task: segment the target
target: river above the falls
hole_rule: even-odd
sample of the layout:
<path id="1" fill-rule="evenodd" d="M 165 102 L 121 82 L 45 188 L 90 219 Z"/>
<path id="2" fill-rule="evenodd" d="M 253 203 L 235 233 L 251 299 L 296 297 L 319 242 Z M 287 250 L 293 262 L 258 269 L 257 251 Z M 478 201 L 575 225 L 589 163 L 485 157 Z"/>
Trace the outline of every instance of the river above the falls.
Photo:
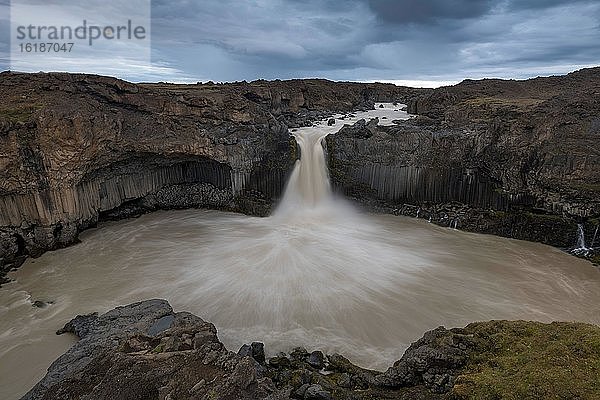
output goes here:
<path id="1" fill-rule="evenodd" d="M 214 323 L 225 346 L 235 352 L 244 342 L 263 341 L 269 355 L 298 346 L 341 353 L 363 367 L 384 369 L 400 357 L 408 345 L 439 324 L 454 328 L 477 320 L 506 319 L 580 321 L 600 324 L 600 271 L 585 261 L 544 245 L 442 228 L 422 220 L 389 215 L 363 214 L 330 192 L 320 140 L 335 127 L 322 126 L 294 131 L 303 155 L 293 173 L 280 208 L 268 219 L 208 210 L 162 211 L 125 221 L 106 223 L 80 234 L 82 243 L 29 260 L 11 276 L 15 281 L 0 289 L 0 399 L 19 398 L 43 376 L 48 365 L 76 341 L 73 336 L 53 334 L 77 314 L 106 311 L 117 306 L 151 298 L 166 298 L 177 311 L 188 311 Z M 35 300 L 53 303 L 43 308 L 32 307 Z"/>

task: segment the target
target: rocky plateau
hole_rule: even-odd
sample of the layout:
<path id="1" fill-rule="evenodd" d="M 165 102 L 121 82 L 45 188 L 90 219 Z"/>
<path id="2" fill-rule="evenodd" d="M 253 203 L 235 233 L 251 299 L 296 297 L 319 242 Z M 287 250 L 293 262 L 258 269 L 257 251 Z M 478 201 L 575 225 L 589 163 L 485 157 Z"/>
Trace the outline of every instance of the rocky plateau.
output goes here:
<path id="1" fill-rule="evenodd" d="M 58 73 L 27 74 L 8 72 L 0 73 L 0 268 L 3 274 L 19 265 L 28 257 L 76 243 L 79 232 L 103 220 L 127 218 L 158 209 L 205 207 L 266 216 L 279 197 L 300 150 L 288 131 L 337 113 L 372 108 L 375 102 L 404 103 L 415 117 L 387 128 L 365 120 L 342 129 L 325 140 L 331 180 L 336 189 L 372 210 L 421 217 L 438 224 L 466 230 L 540 242 L 568 249 L 576 246 L 580 223 L 589 244 L 598 230 L 600 206 L 600 68 L 591 68 L 560 76 L 531 79 L 526 81 L 467 80 L 455 86 L 436 89 L 416 89 L 384 84 L 339 83 L 322 80 L 261 81 L 198 85 L 134 84 L 107 77 Z M 583 255 L 597 261 L 597 254 L 590 250 Z"/>

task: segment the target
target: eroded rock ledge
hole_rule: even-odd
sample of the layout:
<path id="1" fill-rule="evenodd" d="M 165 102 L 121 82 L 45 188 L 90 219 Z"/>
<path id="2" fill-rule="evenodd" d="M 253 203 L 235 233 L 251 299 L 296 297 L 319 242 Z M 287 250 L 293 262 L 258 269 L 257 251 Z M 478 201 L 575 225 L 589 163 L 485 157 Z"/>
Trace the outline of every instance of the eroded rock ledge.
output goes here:
<path id="1" fill-rule="evenodd" d="M 368 121 L 345 127 L 338 133 L 327 137 L 328 163 L 333 183 L 347 195 L 374 209 L 427 219 L 444 226 L 545 243 L 564 248 L 571 248 L 577 244 L 579 223 L 583 229 L 588 247 L 596 235 L 595 245 L 599 246 L 600 199 L 600 68 L 590 68 L 566 75 L 518 81 L 488 79 L 477 81 L 467 80 L 455 86 L 439 88 L 411 99 L 408 105 L 408 111 L 419 116 L 405 122 L 398 120 L 396 126 L 383 127 Z"/>
<path id="2" fill-rule="evenodd" d="M 268 214 L 271 206 L 280 195 L 297 156 L 295 141 L 289 135 L 288 128 L 307 124 L 333 112 L 372 108 L 375 101 L 406 99 L 424 91 L 385 84 L 336 83 L 323 80 L 259 81 L 248 83 L 182 85 L 160 84 L 134 84 L 107 77 L 64 73 L 30 74 L 5 72 L 0 74 L 0 281 L 4 272 L 21 264 L 25 257 L 38 255 L 76 242 L 78 233 L 104 219 L 119 219 L 158 209 L 205 207 L 262 215 Z"/>
<path id="3" fill-rule="evenodd" d="M 51 365 L 46 376 L 25 396 L 23 400 L 100 399 L 122 400 L 229 399 L 296 399 L 317 400 L 340 399 L 449 399 L 517 398 L 522 399 L 557 398 L 593 399 L 600 395 L 600 327 L 585 324 L 494 321 L 471 324 L 464 328 L 448 330 L 442 327 L 432 330 L 410 346 L 401 359 L 384 372 L 367 370 L 354 365 L 343 356 L 296 348 L 289 353 L 266 359 L 263 344 L 256 342 L 242 347 L 237 354 L 227 350 L 219 340 L 214 325 L 186 312 L 175 313 L 165 300 L 148 300 L 112 310 L 102 315 L 95 314 L 76 317 L 57 333 L 75 333 L 80 341 Z"/>
<path id="4" fill-rule="evenodd" d="M 375 101 L 396 101 L 408 104 L 408 111 L 419 116 L 411 121 L 387 128 L 364 124 L 346 128 L 326 140 L 332 183 L 347 195 L 375 210 L 425 218 L 442 225 L 540 242 L 564 248 L 575 247 L 580 223 L 589 246 L 594 236 L 600 245 L 600 68 L 589 68 L 564 76 L 518 81 L 487 80 L 465 81 L 456 86 L 424 90 L 381 84 L 338 83 L 320 80 L 265 81 L 191 85 L 134 84 L 107 77 L 59 73 L 41 74 L 0 73 L 0 284 L 6 271 L 19 266 L 25 258 L 75 243 L 79 232 L 104 219 L 126 218 L 157 209 L 205 207 L 265 216 L 280 195 L 298 152 L 287 128 L 305 125 L 333 113 L 372 108 Z"/>

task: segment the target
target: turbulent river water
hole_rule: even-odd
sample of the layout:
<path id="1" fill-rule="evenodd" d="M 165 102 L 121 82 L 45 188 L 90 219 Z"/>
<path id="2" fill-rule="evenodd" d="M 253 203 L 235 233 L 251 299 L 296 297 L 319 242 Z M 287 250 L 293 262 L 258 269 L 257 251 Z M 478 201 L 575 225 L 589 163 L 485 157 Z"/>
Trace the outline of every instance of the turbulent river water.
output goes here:
<path id="1" fill-rule="evenodd" d="M 157 212 L 132 220 L 110 223 L 81 234 L 82 243 L 29 261 L 11 277 L 16 280 L 0 289 L 0 399 L 18 398 L 42 377 L 50 363 L 76 340 L 69 335 L 57 336 L 53 333 L 76 314 L 107 310 L 115 306 L 150 298 L 167 298 L 177 311 L 189 311 L 214 323 L 228 349 L 236 350 L 242 344 L 256 340 L 265 342 L 268 352 L 288 351 L 295 346 L 341 353 L 364 367 L 384 368 L 399 358 L 408 345 L 427 330 L 440 326 L 461 326 L 476 320 L 503 319 L 561 320 L 600 323 L 600 272 L 587 262 L 544 245 L 441 228 L 421 220 L 385 215 L 362 214 L 330 192 L 321 139 L 340 128 L 322 124 L 294 132 L 302 155 L 290 179 L 283 201 L 271 218 L 260 218 L 207 210 Z M 371 112 L 389 120 L 408 117 L 388 104 L 385 109 Z M 44 309 L 31 307 L 34 300 L 55 302 Z"/>

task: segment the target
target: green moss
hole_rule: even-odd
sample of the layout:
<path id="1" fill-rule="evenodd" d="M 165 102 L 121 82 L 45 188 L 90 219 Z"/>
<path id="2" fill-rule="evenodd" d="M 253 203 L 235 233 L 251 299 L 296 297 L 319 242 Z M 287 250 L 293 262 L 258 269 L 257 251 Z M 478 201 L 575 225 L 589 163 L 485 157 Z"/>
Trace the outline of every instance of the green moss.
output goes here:
<path id="1" fill-rule="evenodd" d="M 554 222 L 563 221 L 564 217 L 560 215 L 554 214 L 544 214 L 536 213 L 529 211 L 508 211 L 493 210 L 490 216 L 500 219 L 508 218 L 512 216 L 520 216 L 529 220 L 535 220 L 543 222 Z"/>
<path id="2" fill-rule="evenodd" d="M 15 123 L 24 123 L 30 120 L 35 112 L 42 108 L 41 104 L 13 103 L 7 103 L 0 107 L 0 119 L 4 119 L 10 122 Z"/>
<path id="3" fill-rule="evenodd" d="M 290 136 L 290 154 L 291 160 L 295 162 L 299 157 L 298 152 L 298 145 L 295 139 L 296 138 L 294 138 Z"/>
<path id="4" fill-rule="evenodd" d="M 17 123 L 19 122 L 23 123 L 28 121 L 31 117 L 32 113 L 31 111 L 23 110 L 18 110 L 12 109 L 14 110 L 0 110 L 0 117 L 1 117 L 11 122 Z"/>
<path id="5" fill-rule="evenodd" d="M 303 383 L 303 372 L 300 370 L 297 370 L 293 371 L 289 379 L 288 383 L 291 387 L 296 388 L 300 387 Z"/>
<path id="6" fill-rule="evenodd" d="M 453 393 L 457 398 L 466 399 L 600 399 L 600 327 L 581 323 L 557 323 L 547 324 L 519 321 L 494 321 L 490 322 L 469 324 L 465 329 L 466 333 L 473 335 L 477 350 L 470 359 L 464 372 L 457 380 Z"/>
<path id="7" fill-rule="evenodd" d="M 211 400 L 214 399 L 218 399 L 222 398 L 220 393 L 219 390 L 220 389 L 211 389 L 209 392 L 204 395 L 204 398 Z"/>
<path id="8" fill-rule="evenodd" d="M 150 352 L 155 354 L 164 352 L 164 344 L 163 345 L 162 343 L 158 345 Z"/>
<path id="9" fill-rule="evenodd" d="M 488 97 L 481 96 L 463 101 L 463 104 L 471 106 L 480 106 L 503 107 L 508 107 L 513 106 L 525 108 L 526 107 L 535 106 L 543 102 L 543 99 L 528 98 L 524 98 L 512 97 L 508 98 L 488 96 Z"/>
<path id="10" fill-rule="evenodd" d="M 533 219 L 543 220 L 552 221 L 561 221 L 564 219 L 563 216 L 554 214 L 541 214 L 529 212 L 524 213 L 528 218 Z"/>

